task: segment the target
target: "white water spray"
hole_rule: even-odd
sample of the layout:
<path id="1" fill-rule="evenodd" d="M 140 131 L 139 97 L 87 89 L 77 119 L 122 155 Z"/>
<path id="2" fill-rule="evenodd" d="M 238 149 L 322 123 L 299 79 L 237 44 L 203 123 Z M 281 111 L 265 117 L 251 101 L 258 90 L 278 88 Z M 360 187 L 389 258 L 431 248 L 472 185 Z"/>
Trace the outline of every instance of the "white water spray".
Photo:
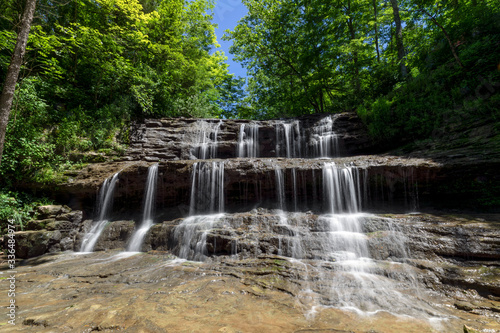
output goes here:
<path id="1" fill-rule="evenodd" d="M 224 162 L 217 162 L 198 162 L 193 164 L 190 206 L 190 216 L 186 218 L 175 228 L 174 237 L 179 245 L 179 257 L 186 259 L 204 261 L 209 254 L 207 247 L 207 236 L 216 223 L 224 221 Z M 215 250 L 217 244 L 211 244 Z M 197 214 L 210 214 L 208 215 L 195 215 Z"/>
<path id="2" fill-rule="evenodd" d="M 108 222 L 107 218 L 112 206 L 114 191 L 116 183 L 118 179 L 119 172 L 114 174 L 111 178 L 107 178 L 104 182 L 100 190 L 98 198 L 99 217 L 98 221 L 94 223 L 90 230 L 86 233 L 82 241 L 81 245 L 80 252 L 92 252 L 96 243 L 105 227 Z"/>
<path id="3" fill-rule="evenodd" d="M 254 158 L 259 156 L 259 125 L 255 123 L 251 123 L 249 124 L 241 124 L 239 134 L 238 140 L 238 144 L 237 157 L 249 157 Z"/>
<path id="4" fill-rule="evenodd" d="M 133 252 L 137 252 L 141 251 L 143 241 L 147 233 L 153 224 L 153 216 L 152 216 L 154 208 L 155 198 L 157 183 L 158 168 L 158 164 L 154 164 L 148 168 L 148 175 L 146 183 L 144 201 L 143 215 L 142 222 L 140 226 L 135 232 L 131 238 L 128 248 L 128 251 Z"/>
<path id="5" fill-rule="evenodd" d="M 198 120 L 195 124 L 196 128 L 196 132 L 194 138 L 193 147 L 193 155 L 198 159 L 211 159 L 217 157 L 218 139 L 218 133 L 222 124 L 222 120 L 216 123 L 208 122 L 202 120 Z"/>

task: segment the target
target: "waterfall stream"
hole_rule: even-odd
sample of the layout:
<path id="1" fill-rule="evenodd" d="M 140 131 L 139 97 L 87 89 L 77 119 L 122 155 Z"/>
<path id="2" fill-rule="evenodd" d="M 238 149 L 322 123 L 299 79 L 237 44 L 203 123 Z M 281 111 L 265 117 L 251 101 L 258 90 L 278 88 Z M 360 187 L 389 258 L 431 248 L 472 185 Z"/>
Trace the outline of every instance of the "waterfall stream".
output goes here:
<path id="1" fill-rule="evenodd" d="M 363 212 L 367 199 L 368 178 L 363 169 L 334 158 L 339 153 L 339 139 L 334 131 L 334 118 L 327 116 L 306 131 L 299 120 L 275 122 L 276 153 L 281 159 L 259 159 L 259 123 L 240 124 L 236 149 L 238 157 L 252 160 L 236 159 L 227 162 L 229 172 L 225 175 L 225 161 L 217 160 L 197 161 L 191 164 L 190 184 L 179 193 L 189 199 L 189 214 L 178 220 L 169 233 L 168 248 L 181 259 L 204 261 L 224 255 L 234 258 L 264 255 L 277 256 L 300 268 L 302 288 L 298 294 L 315 301 L 310 304 L 313 308 L 323 306 L 354 310 L 359 313 L 369 314 L 382 311 L 419 317 L 440 316 L 438 311 L 415 295 L 420 289 L 414 268 L 409 265 L 406 238 L 390 220 Z M 154 201 L 159 164 L 154 164 L 149 169 L 145 190 L 142 222 L 129 242 L 128 251 L 139 252 L 146 235 L 153 224 Z M 221 123 L 199 121 L 195 123 L 196 133 L 191 158 L 211 159 L 217 156 L 217 138 Z M 100 214 L 99 219 L 85 236 L 80 251 L 91 252 L 104 228 L 118 174 L 104 182 L 99 195 Z M 266 176 L 260 178 L 253 183 L 238 182 L 228 190 L 224 181 L 234 176 L 234 170 L 240 170 L 242 179 L 259 165 L 268 168 Z M 224 210 L 226 203 L 230 212 L 240 209 L 230 198 L 244 199 L 250 187 L 255 194 L 256 207 L 236 219 Z M 305 157 L 318 158 L 305 169 L 297 159 Z M 266 188 L 267 202 L 259 197 L 263 182 L 272 183 Z M 267 127 L 268 145 L 272 145 L 273 128 Z M 411 192 L 408 202 L 419 196 Z M 380 247 L 386 249 L 384 253 L 377 252 Z M 408 177 L 412 182 L 413 170 Z"/>
<path id="2" fill-rule="evenodd" d="M 218 133 L 221 127 L 222 121 L 213 123 L 200 120 L 195 123 L 195 132 L 193 140 L 193 154 L 195 158 L 200 159 L 209 159 L 217 157 L 218 141 Z"/>
<path id="3" fill-rule="evenodd" d="M 99 218 L 93 225 L 90 230 L 86 233 L 82 241 L 81 245 L 80 252 L 92 252 L 96 243 L 105 227 L 108 222 L 107 218 L 109 214 L 112 207 L 113 199 L 114 192 L 116 183 L 118 179 L 119 173 L 115 173 L 112 177 L 106 179 L 101 187 L 98 198 Z"/>
<path id="4" fill-rule="evenodd" d="M 141 251 L 142 244 L 145 236 L 153 224 L 153 214 L 157 182 L 158 168 L 158 164 L 154 164 L 148 168 L 148 174 L 145 189 L 144 201 L 143 216 L 141 224 L 132 236 L 128 247 L 128 251 L 133 252 L 137 252 Z"/>
<path id="5" fill-rule="evenodd" d="M 244 124 L 240 125 L 240 129 L 238 139 L 238 146 L 237 157 L 249 157 L 254 158 L 259 156 L 259 125 L 254 123 L 247 124 L 249 125 Z"/>
<path id="6" fill-rule="evenodd" d="M 191 189 L 190 210 L 190 216 L 201 213 L 214 213 L 223 212 L 224 208 L 224 162 L 197 162 L 193 164 Z"/>
<path id="7" fill-rule="evenodd" d="M 207 234 L 219 223 L 224 223 L 224 162 L 217 162 L 198 162 L 193 164 L 190 204 L 190 216 L 186 218 L 175 228 L 174 237 L 179 245 L 179 258 L 202 261 L 208 256 L 207 243 Z M 216 245 L 212 246 L 215 250 Z"/>
<path id="8" fill-rule="evenodd" d="M 324 290 L 324 295 L 329 298 L 330 304 L 338 307 L 350 309 L 367 313 L 381 311 L 390 311 L 394 313 L 411 314 L 419 316 L 437 312 L 427 304 L 404 293 L 405 289 L 417 290 L 416 277 L 411 268 L 404 264 L 407 254 L 404 236 L 396 231 L 388 219 L 374 225 L 375 229 L 383 228 L 387 241 L 391 242 L 393 256 L 403 261 L 395 262 L 391 260 L 377 261 L 372 258 L 369 247 L 366 223 L 377 221 L 366 214 L 360 213 L 361 201 L 361 189 L 365 187 L 360 182 L 359 172 L 356 168 L 348 167 L 340 167 L 332 163 L 325 163 L 323 169 L 324 202 L 328 213 L 320 217 L 320 221 L 326 230 L 324 239 L 320 240 L 324 255 L 320 260 L 328 260 L 332 269 L 336 272 L 335 279 L 329 281 L 329 290 Z M 389 275 L 387 268 L 398 274 Z M 398 304 L 397 308 L 393 306 L 394 302 Z"/>
<path id="9" fill-rule="evenodd" d="M 276 157 L 297 158 L 330 158 L 339 156 L 340 150 L 340 140 L 338 136 L 335 132 L 334 123 L 334 119 L 331 115 L 322 119 L 306 130 L 300 120 L 288 121 L 277 121 L 275 126 L 276 138 Z"/>
<path id="10" fill-rule="evenodd" d="M 302 157 L 302 142 L 300 122 L 297 120 L 292 122 L 284 121 L 278 121 L 276 125 L 276 148 L 277 156 L 288 157 L 286 158 Z"/>
<path id="11" fill-rule="evenodd" d="M 310 144 L 312 147 L 314 157 L 325 158 L 338 156 L 340 150 L 339 147 L 339 139 L 337 135 L 334 131 L 334 121 L 331 116 L 327 116 L 321 120 L 317 126 L 313 127 L 312 132 L 310 139 Z"/>

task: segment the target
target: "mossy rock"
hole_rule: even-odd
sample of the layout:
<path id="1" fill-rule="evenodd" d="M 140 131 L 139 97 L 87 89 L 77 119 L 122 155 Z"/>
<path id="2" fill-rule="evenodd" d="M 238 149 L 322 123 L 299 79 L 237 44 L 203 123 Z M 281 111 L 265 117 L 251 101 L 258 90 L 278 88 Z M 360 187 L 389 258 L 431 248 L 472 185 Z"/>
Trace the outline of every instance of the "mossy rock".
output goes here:
<path id="1" fill-rule="evenodd" d="M 51 225 L 55 223 L 57 221 L 53 218 L 47 218 L 49 219 L 37 220 L 31 220 L 27 222 L 25 229 L 28 230 L 42 230 L 47 228 L 47 225 Z"/>
<path id="2" fill-rule="evenodd" d="M 464 333 L 480 333 L 479 331 L 469 327 L 466 325 L 464 325 L 463 330 Z"/>

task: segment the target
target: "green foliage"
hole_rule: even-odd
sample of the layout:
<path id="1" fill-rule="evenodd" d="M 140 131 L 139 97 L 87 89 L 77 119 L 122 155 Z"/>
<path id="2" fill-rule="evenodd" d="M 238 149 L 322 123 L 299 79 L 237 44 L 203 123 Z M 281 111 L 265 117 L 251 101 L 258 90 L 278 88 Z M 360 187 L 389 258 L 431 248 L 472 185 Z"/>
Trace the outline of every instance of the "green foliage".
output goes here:
<path id="1" fill-rule="evenodd" d="M 226 33 L 225 38 L 234 42 L 231 51 L 236 55 L 236 59 L 242 62 L 252 76 L 248 84 L 251 107 L 260 118 L 271 118 L 281 116 L 294 116 L 311 113 L 335 112 L 352 109 L 360 102 L 362 96 L 371 96 L 384 90 L 383 85 L 391 80 L 385 77 L 394 77 L 393 73 L 387 74 L 384 68 L 391 67 L 392 56 L 389 51 L 381 62 L 375 62 L 373 42 L 375 24 L 370 2 L 359 0 L 347 0 L 334 3 L 322 0 L 285 2 L 281 1 L 269 1 L 247 0 L 248 15 L 244 17 L 234 31 Z M 373 73 L 384 78 L 373 86 Z M 386 21 L 389 14 L 384 12 L 383 18 L 378 18 Z M 381 39 L 381 45 L 388 42 Z"/>
<path id="2" fill-rule="evenodd" d="M 183 98 L 174 101 L 173 108 L 175 113 L 182 116 L 189 117 L 204 118 L 211 117 L 217 114 L 218 110 L 218 106 L 211 102 L 208 96 L 204 95 L 194 95 L 196 96 L 191 96 L 187 99 Z"/>
<path id="3" fill-rule="evenodd" d="M 35 217 L 35 207 L 42 205 L 52 204 L 52 202 L 46 198 L 38 198 L 28 194 L 21 192 L 0 191 L 0 234 L 5 234 L 9 224 L 12 222 L 16 226 L 17 230 L 23 230 L 23 226 L 31 219 Z"/>
<path id="4" fill-rule="evenodd" d="M 358 108 L 358 113 L 368 125 L 371 135 L 383 142 L 395 144 L 403 142 L 432 137 L 436 137 L 464 122 L 470 122 L 476 119 L 498 119 L 498 92 L 500 92 L 500 72 L 496 67 L 500 50 L 500 34 L 486 36 L 461 48 L 461 56 L 466 64 L 471 63 L 468 71 L 463 71 L 452 61 L 422 72 L 412 79 L 401 84 L 391 92 L 372 101 L 368 100 Z M 474 58 L 474 62 L 469 61 Z"/>
<path id="5" fill-rule="evenodd" d="M 492 95 L 482 81 L 487 80 L 491 85 L 499 83 L 500 8 L 495 0 L 484 1 L 462 0 L 453 1 L 399 0 L 400 16 L 404 24 L 403 41 L 405 52 L 404 61 L 410 74 L 407 78 L 401 78 L 395 37 L 393 9 L 389 3 L 364 0 L 345 0 L 334 2 L 322 0 L 282 2 L 276 1 L 245 0 L 249 12 L 233 31 L 227 31 L 225 38 L 233 41 L 232 53 L 249 71 L 247 108 L 241 108 L 239 117 L 270 118 L 320 112 L 336 112 L 355 109 L 366 123 L 375 139 L 384 142 L 398 143 L 427 137 L 450 123 L 455 112 L 461 120 L 493 114 L 488 98 L 483 98 L 483 93 Z M 464 68 L 459 67 L 459 61 L 464 64 Z M 458 61 L 452 51 L 456 52 Z"/>
<path id="6" fill-rule="evenodd" d="M 210 13 L 214 4 L 209 0 L 140 1 L 136 0 L 74 0 L 63 6 L 44 0 L 40 1 L 31 30 L 25 59 L 6 136 L 5 154 L 0 167 L 0 174 L 9 185 L 14 186 L 18 183 L 33 181 L 48 181 L 61 176 L 64 169 L 72 167 L 75 158 L 86 161 L 85 152 L 94 151 L 117 154 L 125 150 L 117 138 L 127 144 L 126 129 L 132 120 L 147 117 L 176 116 L 197 117 L 217 117 L 232 107 L 228 107 L 229 94 L 228 87 L 240 84 L 228 71 L 227 59 L 222 52 L 212 52 L 218 46 Z M 19 1 L 8 0 L 4 13 L 0 15 L 0 75 L 4 77 L 16 37 L 14 27 L 23 8 Z"/>

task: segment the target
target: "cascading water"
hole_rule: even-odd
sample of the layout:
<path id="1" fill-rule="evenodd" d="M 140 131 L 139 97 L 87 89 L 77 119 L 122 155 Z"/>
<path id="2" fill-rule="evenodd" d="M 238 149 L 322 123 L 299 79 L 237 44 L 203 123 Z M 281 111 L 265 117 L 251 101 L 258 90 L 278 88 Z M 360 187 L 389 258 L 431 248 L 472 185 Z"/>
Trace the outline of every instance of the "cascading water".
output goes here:
<path id="1" fill-rule="evenodd" d="M 192 216 L 185 218 L 183 222 L 177 226 L 174 233 L 174 237 L 180 245 L 179 253 L 178 257 L 185 259 L 199 261 L 204 261 L 209 254 L 207 247 L 207 237 L 211 229 L 215 227 L 218 222 L 224 222 L 224 215 L 222 212 L 221 214 L 201 215 Z M 215 250 L 216 246 L 213 247 Z"/>
<path id="2" fill-rule="evenodd" d="M 128 251 L 133 252 L 137 252 L 141 251 L 142 244 L 145 236 L 153 224 L 153 214 L 157 182 L 158 168 L 158 164 L 154 164 L 148 168 L 148 175 L 146 183 L 144 201 L 143 215 L 142 222 L 140 226 L 135 232 L 131 238 L 130 243 L 129 241 Z"/>
<path id="3" fill-rule="evenodd" d="M 114 191 L 117 180 L 118 180 L 119 172 L 114 174 L 111 178 L 107 178 L 104 182 L 100 190 L 98 198 L 99 217 L 98 221 L 94 223 L 90 230 L 86 233 L 81 244 L 80 252 L 92 252 L 96 243 L 105 227 L 108 222 L 107 218 L 112 207 Z"/>
<path id="4" fill-rule="evenodd" d="M 329 280 L 325 285 L 329 285 L 328 290 L 322 290 L 323 298 L 327 298 L 326 303 L 335 307 L 351 309 L 365 313 L 371 313 L 379 311 L 388 311 L 396 314 L 427 315 L 437 313 L 429 305 L 404 292 L 418 289 L 415 274 L 403 263 L 407 256 L 405 245 L 405 237 L 395 230 L 389 219 L 383 219 L 360 213 L 361 201 L 361 187 L 358 169 L 351 167 L 338 167 L 333 163 L 324 163 L 323 170 L 324 202 L 327 213 L 319 218 L 320 229 L 325 231 L 317 240 L 322 248 L 321 255 L 318 259 L 327 263 L 335 273 L 334 278 Z M 401 259 L 397 262 L 390 260 L 376 260 L 371 258 L 368 231 L 376 235 L 382 231 L 386 235 L 387 241 L 391 243 L 392 256 Z M 326 275 L 321 278 L 326 279 Z"/>
<path id="5" fill-rule="evenodd" d="M 358 213 L 360 209 L 359 195 L 360 197 L 360 186 L 359 182 L 358 169 L 347 167 L 339 168 L 333 163 L 326 163 L 323 167 L 323 185 L 327 211 L 332 214 L 345 213 Z"/>
<path id="6" fill-rule="evenodd" d="M 259 157 L 259 140 L 258 142 L 259 124 L 251 123 L 246 125 L 244 124 L 240 125 L 240 129 L 238 142 L 238 146 L 237 157 Z"/>
<path id="7" fill-rule="evenodd" d="M 411 230 L 401 222 L 400 231 L 392 219 L 361 212 L 373 202 L 383 202 L 387 195 L 382 194 L 382 200 L 367 201 L 369 190 L 371 198 L 379 185 L 368 162 L 366 169 L 354 167 L 360 160 L 347 158 L 334 161 L 354 161 L 349 165 L 338 165 L 329 160 L 297 160 L 261 158 L 249 160 L 213 161 L 197 161 L 193 163 L 190 183 L 182 187 L 181 196 L 186 194 L 186 188 L 190 185 L 189 217 L 167 222 L 158 235 L 165 238 L 161 250 L 170 249 L 182 259 L 202 261 L 218 256 L 222 263 L 231 256 L 250 266 L 259 264 L 260 259 L 279 262 L 279 268 L 284 270 L 283 277 L 295 283 L 293 293 L 310 314 L 322 306 L 353 310 L 359 313 L 370 314 L 381 311 L 421 318 L 444 317 L 426 302 L 418 282 L 416 270 L 409 264 L 419 263 L 408 258 L 403 230 Z M 259 125 L 255 123 L 240 124 L 237 149 L 238 157 L 255 157 L 272 154 L 276 134 L 276 156 L 291 158 L 329 158 L 338 155 L 339 145 L 334 129 L 334 118 L 329 116 L 319 121 L 281 121 L 273 123 L 274 128 L 261 124 L 260 131 L 262 151 L 259 151 Z M 186 137 L 194 147 L 189 158 L 209 159 L 216 156 L 218 134 L 221 124 L 208 121 L 198 121 Z M 129 243 L 128 251 L 141 251 L 141 245 L 153 223 L 152 219 L 158 164 L 149 168 L 144 200 L 144 217 Z M 100 208 L 99 220 L 85 237 L 81 251 L 91 251 L 107 222 L 106 214 L 118 174 L 104 182 L 99 196 Z M 414 207 L 418 200 L 417 173 L 411 168 L 400 173 L 404 181 L 405 202 Z M 227 184 L 227 199 L 224 190 L 225 166 L 228 179 L 239 172 L 248 179 L 233 179 Z M 225 200 L 231 211 L 254 205 L 251 211 L 241 211 L 231 214 L 224 212 Z M 237 136 L 225 133 L 225 143 Z M 151 248 L 156 246 L 157 236 L 151 238 Z M 228 144 L 220 154 L 226 155 Z M 263 169 L 248 177 L 257 168 Z M 233 121 L 225 129 L 235 125 Z"/>
<path id="8" fill-rule="evenodd" d="M 276 124 L 276 147 L 277 157 L 298 158 L 303 158 L 307 157 L 316 158 L 329 158 L 338 156 L 340 151 L 339 138 L 334 129 L 334 118 L 330 115 L 318 121 L 314 126 L 304 129 L 302 127 L 300 120 L 290 121 L 278 121 Z"/>
<path id="9" fill-rule="evenodd" d="M 212 213 L 223 212 L 224 208 L 224 162 L 217 162 L 198 162 L 193 164 L 192 183 L 191 187 L 190 210 L 190 215 L 193 215 L 201 213 Z"/>
<path id="10" fill-rule="evenodd" d="M 276 123 L 276 148 L 277 156 L 285 157 L 290 158 L 298 157 L 302 157 L 302 138 L 300 125 L 300 121 L 296 120 L 297 121 L 290 122 L 280 121 Z"/>
<path id="11" fill-rule="evenodd" d="M 215 123 L 207 122 L 202 120 L 198 120 L 195 124 L 196 128 L 196 131 L 193 144 L 193 155 L 198 159 L 211 159 L 217 157 L 218 139 L 218 133 L 222 123 L 222 121 Z"/>
<path id="12" fill-rule="evenodd" d="M 321 158 L 332 157 L 338 156 L 339 152 L 339 142 L 337 134 L 333 130 L 334 121 L 331 116 L 327 116 L 320 121 L 318 125 L 312 128 L 312 132 L 310 136 L 309 144 L 312 148 L 312 157 L 317 157 Z"/>
<path id="13" fill-rule="evenodd" d="M 224 223 L 224 162 L 213 162 L 198 162 L 193 164 L 190 206 L 190 216 L 186 218 L 175 228 L 174 237 L 179 245 L 179 257 L 186 259 L 202 261 L 205 260 L 208 254 L 207 245 L 207 236 L 211 229 L 215 227 L 217 223 Z M 195 215 L 197 214 L 210 214 L 208 215 Z M 215 243 L 213 248 L 216 248 Z"/>
<path id="14" fill-rule="evenodd" d="M 279 241 L 278 255 L 282 255 L 286 253 L 293 258 L 299 259 L 303 257 L 303 249 L 302 249 L 300 236 L 297 229 L 289 223 L 286 211 L 285 189 L 284 174 L 283 170 L 275 165 L 276 189 L 278 208 L 279 223 L 288 230 L 289 235 L 286 238 L 286 248 L 283 252 L 283 240 L 280 236 Z M 292 172 L 294 184 L 295 186 L 295 168 Z M 296 208 L 296 200 L 294 200 L 295 210 Z M 293 198 L 296 198 L 295 194 Z"/>

